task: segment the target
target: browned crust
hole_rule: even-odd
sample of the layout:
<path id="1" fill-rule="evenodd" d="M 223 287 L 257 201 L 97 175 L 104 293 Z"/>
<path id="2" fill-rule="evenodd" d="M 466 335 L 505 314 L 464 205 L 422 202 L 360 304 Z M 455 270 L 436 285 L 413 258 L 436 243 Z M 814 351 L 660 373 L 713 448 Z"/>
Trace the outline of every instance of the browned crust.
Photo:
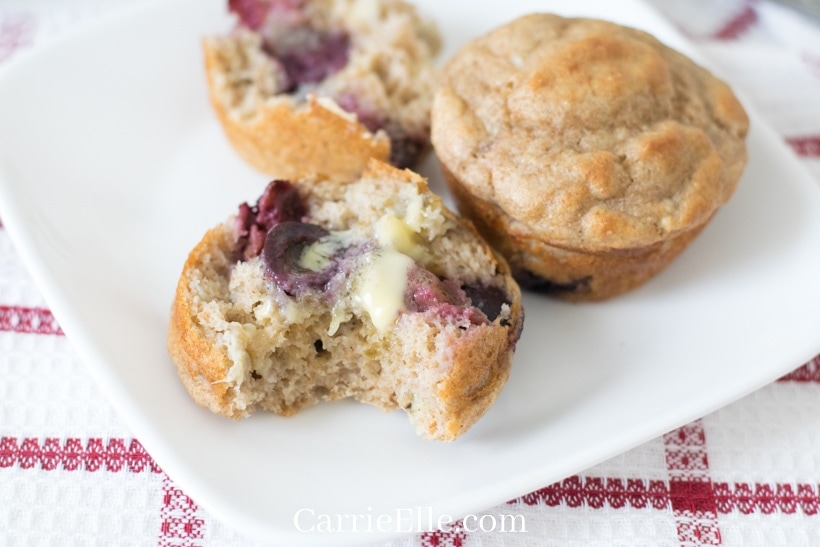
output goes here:
<path id="1" fill-rule="evenodd" d="M 591 252 L 554 245 L 540 238 L 525 226 L 505 214 L 495 205 L 472 194 L 443 164 L 442 171 L 462 213 L 473 220 L 478 230 L 507 260 L 515 276 L 522 279 L 535 275 L 555 285 L 569 286 L 583 280 L 581 290 L 559 290 L 549 291 L 551 296 L 569 301 L 602 301 L 635 289 L 666 268 L 689 244 L 698 235 L 708 222 L 680 232 L 664 240 L 648 246 L 626 249 L 614 249 L 610 251 Z"/>
<path id="2" fill-rule="evenodd" d="M 473 336 L 454 341 L 453 352 L 453 367 L 449 375 L 439 389 L 439 398 L 443 401 L 445 422 L 428 428 L 427 434 L 432 438 L 445 441 L 454 440 L 473 426 L 491 407 L 501 392 L 509 377 L 514 354 L 514 344 L 510 341 L 509 333 L 520 329 L 522 315 L 519 311 L 512 316 L 514 324 L 505 328 L 496 324 L 476 329 Z"/>
<path id="3" fill-rule="evenodd" d="M 222 249 L 229 249 L 232 236 L 230 229 L 224 224 L 216 228 L 209 230 L 189 255 L 183 267 L 172 306 L 167 345 L 170 354 L 183 384 L 195 401 L 202 406 L 216 413 L 235 419 L 243 417 L 247 414 L 236 408 L 232 401 L 234 395 L 233 390 L 224 380 L 231 363 L 226 351 L 214 344 L 213 337 L 203 331 L 194 311 L 195 299 L 191 284 L 197 270 L 203 267 L 203 264 L 223 254 Z M 224 267 L 229 267 L 226 261 Z"/>
<path id="4" fill-rule="evenodd" d="M 427 436 L 442 441 L 452 441 L 468 430 L 482 418 L 495 402 L 508 380 L 514 357 L 516 344 L 523 330 L 524 314 L 520 289 L 511 276 L 510 268 L 504 258 L 485 245 L 486 251 L 497 259 L 499 272 L 507 279 L 504 289 L 511 299 L 510 314 L 505 325 L 499 317 L 491 324 L 474 328 L 469 337 L 463 337 L 452 340 L 452 370 L 439 387 L 438 396 L 443 404 L 444 423 L 428 425 Z M 461 220 L 470 230 L 475 231 L 473 225 Z"/>
<path id="5" fill-rule="evenodd" d="M 227 60 L 217 41 L 207 39 L 202 42 L 210 101 L 227 137 L 238 154 L 249 164 L 263 173 L 275 178 L 294 179 L 318 174 L 341 180 L 349 180 L 361 174 L 371 157 L 386 161 L 390 153 L 390 140 L 384 132 L 371 133 L 351 115 L 336 113 L 324 107 L 315 98 L 310 98 L 306 106 L 300 109 L 285 98 L 273 98 L 261 104 L 252 119 L 241 120 L 231 114 L 229 105 L 225 104 L 217 82 L 226 78 Z"/>

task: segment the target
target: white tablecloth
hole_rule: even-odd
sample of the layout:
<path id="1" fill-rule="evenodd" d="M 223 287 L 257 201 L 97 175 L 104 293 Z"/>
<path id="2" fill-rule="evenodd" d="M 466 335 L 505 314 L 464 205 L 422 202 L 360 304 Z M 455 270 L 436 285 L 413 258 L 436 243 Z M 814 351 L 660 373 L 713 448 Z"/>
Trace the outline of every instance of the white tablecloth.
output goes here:
<path id="1" fill-rule="evenodd" d="M 727 407 L 595 467 L 480 514 L 448 530 L 407 536 L 389 545 L 436 546 L 486 545 L 543 546 L 785 545 L 795 547 L 820 545 L 820 357 L 808 363 L 794 363 L 795 372 Z M 0 545 L 144 545 L 225 546 L 253 544 L 238 530 L 231 529 L 203 510 L 166 476 L 102 396 L 48 310 L 4 230 L 0 226 Z M 773 2 L 743 0 L 699 1 L 652 0 L 696 45 L 717 71 L 774 127 L 820 184 L 820 23 Z M 40 46 L 73 26 L 137 0 L 0 0 L 0 67 L 22 49 Z M 505 515 L 523 515 L 527 532 L 490 530 Z"/>

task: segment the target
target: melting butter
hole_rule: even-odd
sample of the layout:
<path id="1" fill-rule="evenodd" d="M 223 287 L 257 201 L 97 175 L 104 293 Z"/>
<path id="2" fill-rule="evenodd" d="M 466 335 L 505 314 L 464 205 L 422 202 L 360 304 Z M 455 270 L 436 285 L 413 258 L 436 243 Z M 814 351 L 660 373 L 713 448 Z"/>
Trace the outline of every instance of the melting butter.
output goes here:
<path id="1" fill-rule="evenodd" d="M 418 260 L 424 255 L 425 249 L 416 242 L 417 237 L 415 231 L 405 222 L 392 214 L 386 214 L 375 224 L 375 233 L 377 241 L 382 247 L 394 249 L 400 253 L 404 254 Z"/>
<path id="2" fill-rule="evenodd" d="M 404 219 L 391 213 L 385 214 L 373 226 L 373 232 L 378 248 L 363 258 L 359 269 L 352 280 L 350 298 L 360 309 L 368 314 L 375 327 L 380 331 L 390 328 L 395 322 L 399 312 L 405 309 L 404 296 L 407 285 L 408 270 L 417 261 L 423 262 L 428 251 L 419 241 L 419 233 L 424 216 L 422 210 L 422 198 L 410 200 Z M 340 231 L 334 232 L 305 248 L 299 260 L 299 267 L 313 271 L 320 271 L 330 266 L 334 255 L 343 249 L 352 245 L 362 236 L 361 232 Z M 350 302 L 346 299 L 337 301 L 332 310 L 329 334 L 333 335 L 342 323 L 351 318 Z"/>
<path id="3" fill-rule="evenodd" d="M 376 239 L 381 249 L 369 257 L 360 275 L 354 298 L 369 315 L 374 325 L 381 332 L 394 324 L 400 311 L 405 310 L 404 295 L 407 285 L 407 273 L 414 263 L 425 255 L 426 249 L 418 243 L 417 231 L 406 222 L 393 214 L 386 214 L 377 221 L 374 227 Z"/>
<path id="4" fill-rule="evenodd" d="M 360 275 L 359 282 L 354 297 L 369 315 L 374 325 L 379 331 L 383 331 L 393 325 L 398 315 L 399 311 L 405 309 L 404 300 L 404 294 L 407 284 L 407 271 L 414 264 L 414 260 L 409 256 L 394 249 L 386 248 L 371 255 Z"/>

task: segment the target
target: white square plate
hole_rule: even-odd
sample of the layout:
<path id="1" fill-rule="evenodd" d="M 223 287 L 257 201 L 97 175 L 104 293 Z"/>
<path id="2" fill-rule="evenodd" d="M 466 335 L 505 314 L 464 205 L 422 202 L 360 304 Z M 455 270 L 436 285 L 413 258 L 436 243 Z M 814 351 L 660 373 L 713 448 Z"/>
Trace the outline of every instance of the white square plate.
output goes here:
<path id="1" fill-rule="evenodd" d="M 0 76 L 0 215 L 59 321 L 99 383 L 157 462 L 202 506 L 246 534 L 291 545 L 372 542 L 408 529 L 409 523 L 396 521 L 396 511 L 421 509 L 424 515 L 457 517 L 492 506 L 565 477 L 707 413 L 779 377 L 820 352 L 820 190 L 773 133 L 754 114 L 748 143 L 750 162 L 736 195 L 685 253 L 669 269 L 637 291 L 603 304 L 569 305 L 529 294 L 525 300 L 527 318 L 509 384 L 485 418 L 461 439 L 451 444 L 426 443 L 415 435 L 402 413 L 385 414 L 371 407 L 347 402 L 318 405 L 289 420 L 262 414 L 237 424 L 198 408 L 183 390 L 164 347 L 172 294 L 186 254 L 208 228 L 225 218 L 242 201 L 256 199 L 267 181 L 233 155 L 207 103 L 199 38 L 230 27 L 223 0 L 175 0 L 146 3 L 16 60 Z M 445 59 L 466 39 L 524 13 L 540 10 L 605 18 L 650 30 L 667 43 L 697 56 L 669 25 L 638 0 L 617 3 L 591 0 L 484 2 L 423 0 L 417 4 L 440 23 L 446 40 Z M 293 525 L 298 510 L 303 515 L 389 515 L 391 523 L 361 534 L 302 532 Z M 435 188 L 442 188 L 434 159 L 424 167 Z"/>

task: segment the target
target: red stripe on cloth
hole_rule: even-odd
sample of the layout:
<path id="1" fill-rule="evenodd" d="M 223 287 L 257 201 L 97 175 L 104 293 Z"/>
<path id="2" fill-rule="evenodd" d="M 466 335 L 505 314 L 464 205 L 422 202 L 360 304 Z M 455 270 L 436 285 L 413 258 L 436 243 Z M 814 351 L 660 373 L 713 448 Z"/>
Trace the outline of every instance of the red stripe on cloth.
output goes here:
<path id="1" fill-rule="evenodd" d="M 119 472 L 126 471 L 134 473 L 149 472 L 157 473 L 161 471 L 159 467 L 136 439 L 129 440 L 114 438 L 105 441 L 100 438 L 88 438 L 85 444 L 78 438 L 59 439 L 55 438 L 31 438 L 1 437 L 0 442 L 0 468 L 39 469 L 49 471 L 55 470 L 96 472 L 102 470 L 110 472 Z"/>
<path id="2" fill-rule="evenodd" d="M 672 510 L 675 515 L 679 539 L 682 545 L 692 546 L 721 545 L 721 537 L 716 515 L 737 512 L 744 514 L 789 514 L 802 513 L 808 516 L 820 514 L 820 485 L 810 484 L 712 483 L 708 478 L 708 464 L 704 448 L 705 437 L 701 424 L 697 422 L 669 434 L 667 453 L 670 481 L 573 476 L 510 501 L 508 505 L 522 504 L 532 506 L 606 509 L 629 507 L 635 509 Z M 449 529 L 422 534 L 420 538 L 422 547 L 461 547 L 466 544 L 467 534 L 459 521 Z"/>
<path id="3" fill-rule="evenodd" d="M 747 4 L 736 14 L 730 19 L 717 31 L 712 34 L 713 39 L 727 40 L 736 39 L 754 25 L 758 18 L 757 14 L 752 5 Z"/>
<path id="4" fill-rule="evenodd" d="M 563 505 L 570 507 L 588 507 L 597 509 L 630 507 L 637 509 L 649 508 L 659 510 L 670 508 L 680 511 L 730 513 L 737 510 L 745 514 L 756 512 L 771 514 L 777 511 L 790 514 L 801 511 L 808 515 L 820 514 L 820 487 L 812 484 L 711 483 L 707 481 L 671 479 L 668 485 L 663 481 L 653 480 L 627 479 L 613 478 L 573 477 L 507 502 L 511 504 L 521 503 L 532 506 L 542 505 L 552 507 Z M 684 464 L 678 457 L 679 451 L 675 448 L 674 468 Z M 704 460 L 698 455 L 696 467 L 702 472 Z"/>
<path id="5" fill-rule="evenodd" d="M 158 545 L 162 547 L 193 547 L 201 545 L 205 534 L 205 521 L 197 504 L 172 482 L 166 474 L 163 478 L 163 503 L 161 509 L 161 524 Z"/>
<path id="6" fill-rule="evenodd" d="M 664 481 L 646 481 L 638 479 L 626 479 L 626 485 L 623 479 L 573 476 L 511 501 L 510 504 L 520 503 L 531 506 L 542 505 L 553 507 L 563 505 L 570 507 L 585 506 L 598 509 L 606 507 L 619 508 L 627 506 L 640 509 L 644 508 L 665 509 L 669 504 L 669 491 Z"/>
<path id="7" fill-rule="evenodd" d="M 30 14 L 21 13 L 17 14 L 6 15 L 0 22 L 0 64 L 12 56 L 16 50 L 29 45 L 33 42 L 34 32 L 36 26 L 36 22 Z"/>
<path id="8" fill-rule="evenodd" d="M 794 382 L 820 383 L 820 354 L 804 365 L 790 373 L 782 377 L 777 381 L 781 382 L 791 381 Z"/>
<path id="9" fill-rule="evenodd" d="M 0 305 L 0 332 L 4 331 L 11 332 L 56 335 L 62 335 L 64 334 L 53 315 L 48 309 L 35 307 L 33 308 L 17 306 L 4 306 Z"/>
<path id="10" fill-rule="evenodd" d="M 779 513 L 784 514 L 794 514 L 799 512 L 809 516 L 816 515 L 820 512 L 820 489 L 818 485 L 800 484 L 762 484 L 736 483 L 732 485 L 725 483 L 715 483 L 714 488 L 714 496 L 717 508 L 720 513 L 729 513 L 737 511 L 743 514 L 761 513 L 766 515 Z"/>
<path id="11" fill-rule="evenodd" d="M 700 419 L 685 426 L 664 435 L 663 439 L 665 447 L 665 458 L 669 475 L 671 480 L 709 482 L 708 460 L 705 443 L 705 432 Z"/>
<path id="12" fill-rule="evenodd" d="M 722 543 L 717 517 L 717 504 L 709 473 L 705 434 L 701 421 L 698 420 L 663 436 L 667 468 L 669 475 L 669 490 L 670 504 L 675 517 L 678 539 L 682 545 L 718 545 Z"/>
<path id="13" fill-rule="evenodd" d="M 420 541 L 421 547 L 462 547 L 466 544 L 467 536 L 466 531 L 460 527 L 460 523 L 458 522 L 446 530 L 439 530 L 423 533 L 420 537 Z"/>
<path id="14" fill-rule="evenodd" d="M 717 507 L 715 498 L 711 483 L 707 482 L 680 480 L 671 480 L 669 484 L 669 497 L 673 511 L 677 513 L 698 514 L 707 514 L 716 515 Z"/>
<path id="15" fill-rule="evenodd" d="M 804 157 L 820 157 L 820 135 L 810 135 L 808 136 L 788 137 L 785 139 L 797 155 Z"/>

